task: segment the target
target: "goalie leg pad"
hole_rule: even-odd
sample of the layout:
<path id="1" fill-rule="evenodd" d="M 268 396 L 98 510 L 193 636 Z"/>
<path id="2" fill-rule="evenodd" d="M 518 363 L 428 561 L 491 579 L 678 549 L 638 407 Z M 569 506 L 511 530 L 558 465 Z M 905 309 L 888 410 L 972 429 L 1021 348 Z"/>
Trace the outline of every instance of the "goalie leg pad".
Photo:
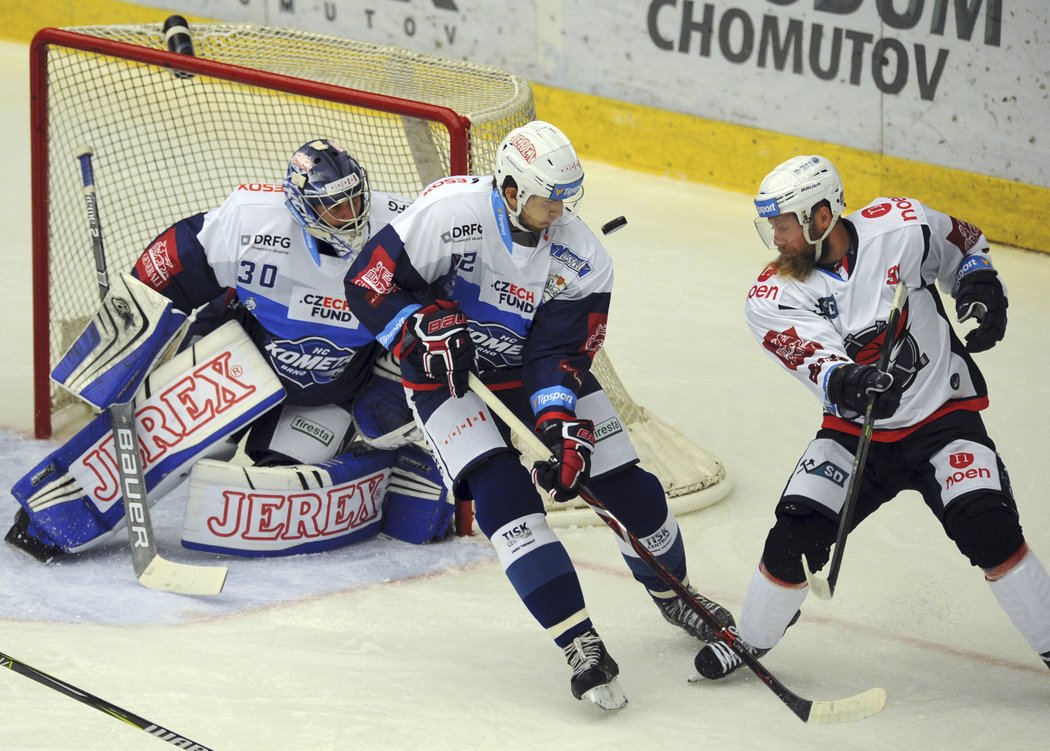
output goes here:
<path id="1" fill-rule="evenodd" d="M 455 506 L 450 502 L 438 465 L 428 453 L 413 444 L 401 448 L 398 452 L 386 498 L 382 532 L 396 539 L 415 544 L 421 544 L 441 539 L 449 532 Z"/>
<path id="2" fill-rule="evenodd" d="M 190 475 L 189 494 L 182 534 L 182 545 L 190 549 L 248 557 L 270 557 L 332 550 L 379 534 L 383 517 L 383 499 L 390 481 L 395 452 L 375 451 L 357 455 L 348 453 L 316 465 L 294 465 L 267 467 L 247 466 L 208 460 L 197 462 Z"/>
<path id="3" fill-rule="evenodd" d="M 285 393 L 276 376 L 237 323 L 229 323 L 155 370 L 142 385 L 149 397 L 136 408 L 137 433 L 142 447 L 146 485 L 151 504 L 179 484 L 193 463 L 204 456 L 231 455 L 234 449 L 225 439 L 280 402 Z M 109 414 L 100 415 L 20 479 L 11 490 L 32 521 L 29 529 L 41 531 L 65 553 L 82 552 L 110 539 L 121 530 L 124 513 Z"/>

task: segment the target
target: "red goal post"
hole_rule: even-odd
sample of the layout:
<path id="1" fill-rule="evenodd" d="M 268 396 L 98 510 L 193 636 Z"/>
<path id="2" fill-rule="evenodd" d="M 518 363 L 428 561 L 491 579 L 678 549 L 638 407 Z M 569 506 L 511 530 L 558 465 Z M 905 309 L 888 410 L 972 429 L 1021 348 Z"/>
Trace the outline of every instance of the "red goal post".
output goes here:
<path id="1" fill-rule="evenodd" d="M 270 184 L 283 178 L 289 153 L 312 137 L 330 136 L 346 145 L 368 170 L 372 187 L 414 198 L 431 181 L 449 174 L 491 173 L 496 148 L 508 131 L 536 117 L 531 89 L 525 80 L 491 67 L 305 31 L 238 24 L 193 25 L 194 57 L 169 53 L 160 24 L 41 29 L 30 47 L 35 434 L 41 438 L 84 419 L 84 411 L 48 379 L 51 369 L 97 307 L 96 274 L 76 155 L 87 144 L 93 148 L 99 211 L 110 273 L 127 269 L 156 234 L 179 218 L 218 206 L 236 184 Z M 646 466 L 661 478 L 670 497 L 684 497 L 675 509 L 681 513 L 719 501 L 730 489 L 723 464 L 632 400 L 602 352 L 594 369 L 623 417 Z M 590 523 L 597 518 L 584 506 L 577 514 L 557 514 L 566 523 Z"/>

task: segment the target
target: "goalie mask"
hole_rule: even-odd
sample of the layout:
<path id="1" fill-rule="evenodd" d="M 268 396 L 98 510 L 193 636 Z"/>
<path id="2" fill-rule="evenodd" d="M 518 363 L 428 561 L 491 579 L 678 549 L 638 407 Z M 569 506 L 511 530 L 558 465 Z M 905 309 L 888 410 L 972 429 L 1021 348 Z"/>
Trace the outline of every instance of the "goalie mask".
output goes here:
<path id="1" fill-rule="evenodd" d="M 761 238 L 770 249 L 776 250 L 773 228 L 768 220 L 789 213 L 796 216 L 808 241 L 816 246 L 816 262 L 820 260 L 823 242 L 830 233 L 846 206 L 841 178 L 831 162 L 820 156 L 796 156 L 780 164 L 765 177 L 754 200 L 758 215 L 754 222 Z M 832 214 L 832 219 L 827 228 L 819 238 L 814 238 L 810 232 L 810 225 L 816 205 L 827 200 Z"/>
<path id="2" fill-rule="evenodd" d="M 525 228 L 520 218 L 530 198 L 535 196 L 545 200 L 562 202 L 564 208 L 571 210 L 582 197 L 584 174 L 578 157 L 569 139 L 556 126 L 537 120 L 512 130 L 500 144 L 495 161 L 495 178 L 502 197 L 507 177 L 512 178 L 518 191 L 517 205 L 513 210 L 503 197 L 511 221 L 520 228 Z"/>
<path id="3" fill-rule="evenodd" d="M 366 172 L 345 149 L 329 139 L 317 139 L 301 146 L 291 157 L 283 186 L 286 206 L 307 233 L 329 244 L 341 258 L 356 255 L 367 240 L 370 208 L 370 192 Z"/>

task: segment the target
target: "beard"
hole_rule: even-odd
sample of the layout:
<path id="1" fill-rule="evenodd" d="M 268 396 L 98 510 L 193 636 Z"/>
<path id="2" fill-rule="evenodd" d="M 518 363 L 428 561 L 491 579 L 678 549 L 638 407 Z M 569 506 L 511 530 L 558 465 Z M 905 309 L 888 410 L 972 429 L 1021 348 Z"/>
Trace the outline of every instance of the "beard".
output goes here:
<path id="1" fill-rule="evenodd" d="M 816 265 L 815 260 L 816 250 L 815 246 L 809 246 L 807 252 L 787 255 L 781 253 L 776 260 L 779 275 L 791 279 L 803 281 L 811 274 Z"/>

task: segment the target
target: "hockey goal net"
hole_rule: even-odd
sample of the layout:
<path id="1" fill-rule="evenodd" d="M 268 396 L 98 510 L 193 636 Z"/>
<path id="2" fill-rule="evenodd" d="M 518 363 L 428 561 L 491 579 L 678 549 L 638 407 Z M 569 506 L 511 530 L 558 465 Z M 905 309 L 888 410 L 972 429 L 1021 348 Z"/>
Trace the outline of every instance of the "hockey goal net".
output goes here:
<path id="1" fill-rule="evenodd" d="M 320 136 L 338 139 L 365 165 L 374 188 L 414 197 L 430 182 L 448 174 L 490 173 L 496 148 L 508 131 L 535 118 L 532 92 L 526 81 L 494 68 L 304 31 L 243 25 L 193 25 L 194 57 L 170 53 L 159 24 L 42 29 L 31 44 L 34 335 L 34 387 L 37 437 L 44 437 L 84 419 L 84 412 L 48 380 L 51 369 L 98 306 L 97 280 L 77 157 L 83 146 L 92 147 L 99 208 L 109 270 L 127 270 L 150 240 L 177 219 L 218 206 L 235 186 L 244 183 L 271 184 L 283 178 L 289 156 L 299 144 Z M 712 504 L 729 491 L 722 463 L 634 402 L 603 355 L 595 369 L 627 424 L 647 467 L 661 477 L 679 513 Z M 598 518 L 586 508 L 555 515 L 564 523 L 583 523 Z"/>

